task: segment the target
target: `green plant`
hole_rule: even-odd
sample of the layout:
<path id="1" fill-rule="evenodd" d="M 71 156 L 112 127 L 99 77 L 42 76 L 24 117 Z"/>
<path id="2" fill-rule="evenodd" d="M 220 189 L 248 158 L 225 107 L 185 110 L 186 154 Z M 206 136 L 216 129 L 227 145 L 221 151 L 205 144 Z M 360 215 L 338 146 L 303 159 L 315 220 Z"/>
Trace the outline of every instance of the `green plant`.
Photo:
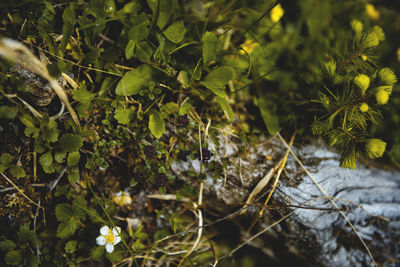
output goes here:
<path id="1" fill-rule="evenodd" d="M 170 262 L 179 262 L 184 255 L 167 255 L 161 247 L 169 241 L 168 235 L 179 238 L 193 223 L 187 203 L 197 201 L 199 184 L 209 175 L 219 180 L 230 163 L 229 159 L 219 160 L 216 149 L 223 134 L 239 137 L 245 145 L 242 153 L 262 135 L 272 135 L 280 131 L 284 135 L 296 131 L 301 138 L 310 139 L 314 135 L 323 136 L 328 143 L 342 152 L 341 167 L 356 168 L 357 158 L 374 159 L 383 156 L 387 148 L 393 163 L 398 165 L 400 161 L 400 135 L 393 125 L 399 126 L 397 81 L 398 63 L 391 61 L 396 35 L 392 20 L 400 16 L 396 11 L 387 22 L 372 5 L 352 1 L 272 1 L 256 0 L 252 1 L 98 0 L 63 2 L 52 0 L 24 0 L 0 5 L 1 35 L 21 42 L 41 58 L 43 78 L 26 64 L 0 59 L 0 172 L 14 183 L 12 190 L 20 190 L 24 195 L 5 190 L 0 213 L 9 216 L 11 227 L 3 227 L 0 258 L 7 264 L 56 264 L 62 266 L 84 266 L 89 261 L 109 261 L 116 263 L 126 260 L 139 261 L 153 253 L 161 258 L 170 257 Z M 121 227 L 121 243 L 110 253 L 95 243 L 101 226 Z M 170 194 L 185 203 L 154 208 L 138 196 L 157 193 Z M 195 168 L 186 173 L 191 180 L 184 183 L 171 173 L 171 163 L 178 161 L 193 161 L 202 166 L 200 174 Z M 65 81 L 62 88 L 68 98 L 52 98 L 45 93 L 50 75 L 57 77 L 61 75 Z M 125 192 L 130 202 L 114 202 L 115 192 Z M 134 213 L 145 221 L 136 224 L 121 217 Z M 61 107 L 70 101 L 71 105 L 66 113 Z M 44 98 L 46 104 L 38 105 L 37 97 Z M 11 186 L 4 178 L 0 186 Z M 392 68 L 380 66 L 380 59 Z"/>

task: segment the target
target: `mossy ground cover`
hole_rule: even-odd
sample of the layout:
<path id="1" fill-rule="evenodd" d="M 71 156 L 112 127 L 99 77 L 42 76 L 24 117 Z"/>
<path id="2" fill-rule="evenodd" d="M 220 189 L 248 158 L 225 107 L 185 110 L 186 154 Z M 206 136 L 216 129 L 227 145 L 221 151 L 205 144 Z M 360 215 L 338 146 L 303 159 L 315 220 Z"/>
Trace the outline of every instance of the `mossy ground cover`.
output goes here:
<path id="1" fill-rule="evenodd" d="M 399 24 L 398 4 L 390 2 L 367 3 L 355 1 L 189 1 L 167 0 L 130 1 L 118 0 L 58 1 L 34 1 L 24 0 L 0 4 L 0 27 L 2 56 L 0 63 L 0 180 L 2 200 L 0 206 L 2 233 L 0 245 L 2 264 L 35 266 L 39 265 L 84 266 L 100 261 L 105 264 L 141 263 L 147 261 L 192 265 L 214 262 L 225 248 L 204 240 L 195 248 L 197 229 L 182 237 L 176 234 L 196 227 L 197 206 L 146 199 L 131 196 L 158 194 L 199 203 L 199 185 L 207 172 L 220 180 L 229 162 L 215 160 L 216 151 L 211 144 L 218 145 L 220 136 L 230 134 L 245 144 L 242 154 L 261 135 L 274 135 L 279 131 L 288 138 L 295 132 L 298 140 L 304 142 L 318 135 L 342 152 L 341 167 L 356 168 L 357 162 L 379 158 L 384 162 L 398 168 L 400 160 L 399 96 L 396 75 L 400 68 L 397 50 L 400 45 L 397 33 Z M 184 183 L 172 174 L 170 167 L 174 161 L 189 159 L 202 162 L 202 171 L 188 173 L 194 182 Z M 51 80 L 59 82 L 61 89 L 54 94 Z M 23 44 L 40 63 L 25 55 Z M 129 220 L 131 214 L 144 219 L 133 222 Z"/>

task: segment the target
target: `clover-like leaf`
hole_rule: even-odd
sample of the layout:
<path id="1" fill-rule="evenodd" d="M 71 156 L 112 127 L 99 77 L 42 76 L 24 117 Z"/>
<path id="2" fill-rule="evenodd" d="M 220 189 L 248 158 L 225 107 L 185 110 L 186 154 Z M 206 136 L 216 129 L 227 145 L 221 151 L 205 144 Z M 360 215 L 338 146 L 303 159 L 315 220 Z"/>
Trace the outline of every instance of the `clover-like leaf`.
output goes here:
<path id="1" fill-rule="evenodd" d="M 172 24 L 165 30 L 163 32 L 166 38 L 175 43 L 178 43 L 182 41 L 186 32 L 186 29 L 184 24 L 183 21 L 179 20 L 181 21 L 177 21 Z"/>
<path id="2" fill-rule="evenodd" d="M 116 94 L 124 96 L 134 95 L 138 93 L 142 89 L 147 87 L 152 80 L 153 76 L 153 70 L 149 65 L 143 64 L 134 70 L 127 72 L 122 78 L 118 84 L 116 88 Z"/>

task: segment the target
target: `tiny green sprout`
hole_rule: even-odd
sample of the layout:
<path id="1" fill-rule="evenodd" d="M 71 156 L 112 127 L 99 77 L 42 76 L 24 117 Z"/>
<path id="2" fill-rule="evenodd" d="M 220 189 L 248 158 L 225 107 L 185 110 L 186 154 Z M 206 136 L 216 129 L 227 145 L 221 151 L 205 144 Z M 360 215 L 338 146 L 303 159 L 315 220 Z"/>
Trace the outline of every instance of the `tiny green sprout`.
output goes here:
<path id="1" fill-rule="evenodd" d="M 114 246 L 118 244 L 121 240 L 121 237 L 119 236 L 121 232 L 121 228 L 119 227 L 118 226 L 110 229 L 108 226 L 103 226 L 100 230 L 100 234 L 96 239 L 96 241 L 97 245 L 101 246 L 105 246 L 105 248 L 108 253 L 112 253 L 114 250 Z"/>
<path id="2" fill-rule="evenodd" d="M 363 95 L 364 95 L 366 90 L 367 90 L 370 84 L 370 79 L 367 75 L 363 74 L 358 74 L 354 79 L 354 83 L 360 88 L 362 96 Z"/>
<path id="3" fill-rule="evenodd" d="M 361 112 L 368 112 L 369 108 L 369 107 L 367 103 L 362 103 L 359 108 Z"/>
<path id="4" fill-rule="evenodd" d="M 369 157 L 369 158 L 373 159 L 377 158 L 382 157 L 386 147 L 386 142 L 376 138 L 374 138 L 366 140 L 365 147 L 365 149 Z"/>
<path id="5" fill-rule="evenodd" d="M 378 73 L 380 79 L 383 84 L 391 86 L 397 82 L 397 78 L 392 69 L 388 68 L 383 68 L 379 71 L 379 75 Z"/>
<path id="6" fill-rule="evenodd" d="M 378 104 L 383 105 L 387 103 L 389 99 L 389 93 L 385 91 L 387 90 L 382 89 L 378 89 L 380 90 L 377 90 L 376 95 L 375 93 L 376 99 Z"/>

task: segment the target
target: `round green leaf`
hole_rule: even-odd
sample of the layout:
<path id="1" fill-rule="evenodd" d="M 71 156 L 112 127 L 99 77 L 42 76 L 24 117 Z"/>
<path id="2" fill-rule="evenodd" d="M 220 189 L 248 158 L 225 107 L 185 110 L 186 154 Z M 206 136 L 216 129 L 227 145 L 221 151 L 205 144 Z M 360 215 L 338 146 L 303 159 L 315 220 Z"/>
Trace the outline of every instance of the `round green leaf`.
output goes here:
<path id="1" fill-rule="evenodd" d="M 10 251 L 6 254 L 5 259 L 6 264 L 16 266 L 21 262 L 21 251 L 19 250 L 13 250 L 11 251 Z"/>
<path id="2" fill-rule="evenodd" d="M 79 135 L 71 134 L 66 134 L 61 137 L 59 142 L 57 148 L 63 151 L 70 152 L 78 151 L 82 146 L 83 144 L 83 139 Z"/>
<path id="3" fill-rule="evenodd" d="M 154 110 L 152 110 L 150 115 L 149 118 L 149 123 L 148 125 L 149 129 L 153 135 L 153 136 L 157 138 L 157 139 L 160 138 L 165 131 L 165 125 L 164 120 L 163 120 L 161 115 L 158 111 Z"/>
<path id="4" fill-rule="evenodd" d="M 69 167 L 75 166 L 79 161 L 80 159 L 80 153 L 77 151 L 73 152 L 72 152 L 68 154 L 67 163 Z"/>

